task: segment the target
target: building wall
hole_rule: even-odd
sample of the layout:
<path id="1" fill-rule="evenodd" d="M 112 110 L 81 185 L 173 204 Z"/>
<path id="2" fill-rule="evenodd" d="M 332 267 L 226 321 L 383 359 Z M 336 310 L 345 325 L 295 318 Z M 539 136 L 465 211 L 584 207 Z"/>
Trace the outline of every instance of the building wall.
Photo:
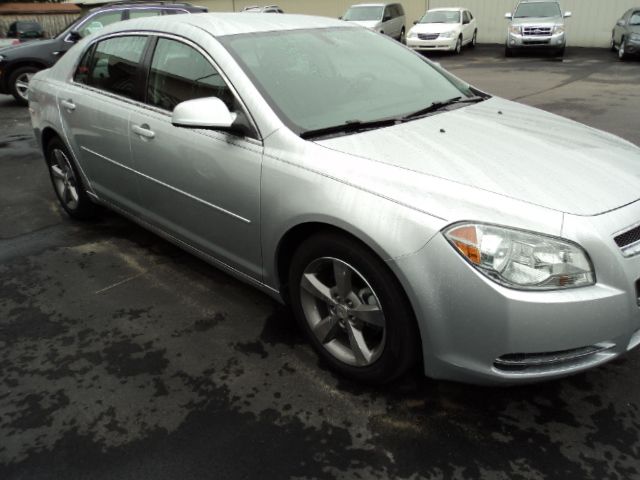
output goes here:
<path id="1" fill-rule="evenodd" d="M 17 14 L 13 15 L 0 15 L 0 37 L 5 37 L 10 24 L 17 20 L 36 21 L 42 26 L 45 33 L 45 38 L 50 38 L 57 34 L 78 17 L 78 14 Z"/>
<path id="2" fill-rule="evenodd" d="M 640 0 L 560 0 L 563 10 L 572 12 L 573 16 L 567 20 L 567 36 L 569 45 L 587 47 L 605 47 L 609 45 L 612 29 L 616 21 L 628 9 L 640 5 Z M 506 34 L 507 22 L 504 18 L 505 13 L 514 9 L 518 0 L 400 0 L 406 11 L 407 29 L 429 8 L 462 6 L 470 9 L 479 23 L 479 43 L 504 43 Z M 333 0 L 274 0 L 285 12 L 327 16 L 336 18 L 342 15 L 351 3 L 365 3 L 365 1 Z M 247 5 L 267 4 L 249 0 L 191 0 L 196 4 L 206 6 L 212 11 L 240 11 Z"/>

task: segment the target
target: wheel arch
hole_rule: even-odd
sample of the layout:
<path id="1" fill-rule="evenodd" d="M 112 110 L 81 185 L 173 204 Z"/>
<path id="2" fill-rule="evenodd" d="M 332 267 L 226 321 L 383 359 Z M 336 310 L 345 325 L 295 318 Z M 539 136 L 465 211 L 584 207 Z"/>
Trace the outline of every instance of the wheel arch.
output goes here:
<path id="1" fill-rule="evenodd" d="M 48 68 L 44 63 L 36 59 L 20 59 L 19 61 L 9 64 L 3 77 L 5 78 L 3 87 L 8 88 L 9 86 L 9 80 L 13 74 L 16 70 L 24 67 L 31 66 L 35 67 L 41 70 Z"/>
<path id="2" fill-rule="evenodd" d="M 314 235 L 321 233 L 334 233 L 348 238 L 355 241 L 375 255 L 380 258 L 383 262 L 389 258 L 385 253 L 381 246 L 370 239 L 363 239 L 367 237 L 360 232 L 355 232 L 324 220 L 314 220 L 299 223 L 289 228 L 281 237 L 275 250 L 274 267 L 274 279 L 278 284 L 278 288 L 284 300 L 288 302 L 288 290 L 287 290 L 289 270 L 292 258 L 298 246 L 307 239 Z M 389 269 L 399 283 L 402 284 L 393 271 Z"/>

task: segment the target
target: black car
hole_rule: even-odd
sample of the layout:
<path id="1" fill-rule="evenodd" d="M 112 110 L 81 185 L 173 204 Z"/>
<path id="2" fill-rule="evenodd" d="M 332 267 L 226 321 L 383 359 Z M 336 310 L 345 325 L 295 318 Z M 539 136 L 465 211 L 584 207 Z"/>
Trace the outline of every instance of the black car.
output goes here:
<path id="1" fill-rule="evenodd" d="M 35 72 L 50 67 L 68 50 L 80 39 L 103 28 L 108 25 L 120 21 L 150 16 L 167 15 L 185 13 L 200 13 L 207 12 L 207 8 L 194 6 L 186 3 L 164 3 L 160 2 L 138 3 L 114 3 L 90 10 L 87 14 L 75 21 L 52 39 L 26 43 L 0 49 L 0 93 L 12 94 L 19 103 L 27 104 L 27 93 L 29 80 Z"/>
<path id="2" fill-rule="evenodd" d="M 7 38 L 14 38 L 26 41 L 27 40 L 38 39 L 44 37 L 44 31 L 42 27 L 38 22 L 34 21 L 21 20 L 11 23 L 6 35 Z"/>

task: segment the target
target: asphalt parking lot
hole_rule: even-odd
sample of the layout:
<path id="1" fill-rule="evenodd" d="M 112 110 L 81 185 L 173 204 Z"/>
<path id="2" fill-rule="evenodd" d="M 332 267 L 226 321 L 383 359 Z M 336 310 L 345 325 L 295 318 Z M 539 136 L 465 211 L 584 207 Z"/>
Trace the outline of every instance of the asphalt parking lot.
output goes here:
<path id="1" fill-rule="evenodd" d="M 566 379 L 526 387 L 484 388 L 425 379 L 418 372 L 382 390 L 349 383 L 327 371 L 304 341 L 288 312 L 270 299 L 115 214 L 106 213 L 98 222 L 78 224 L 59 212 L 41 155 L 32 138 L 27 110 L 16 106 L 11 97 L 0 96 L 0 479 L 78 478 L 109 479 L 297 478 L 366 479 L 640 479 L 640 350 L 589 372 Z M 565 61 L 533 57 L 504 59 L 500 48 L 480 47 L 459 57 L 439 56 L 434 59 L 459 76 L 486 91 L 544 109 L 608 131 L 640 145 L 640 61 L 621 62 L 605 50 L 569 50 Z"/>

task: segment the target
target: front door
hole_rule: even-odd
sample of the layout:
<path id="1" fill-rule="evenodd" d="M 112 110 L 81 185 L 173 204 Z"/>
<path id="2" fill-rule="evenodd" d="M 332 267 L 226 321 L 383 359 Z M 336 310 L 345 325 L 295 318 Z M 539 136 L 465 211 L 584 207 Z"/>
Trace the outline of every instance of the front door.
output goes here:
<path id="1" fill-rule="evenodd" d="M 260 278 L 262 265 L 259 234 L 260 206 L 260 177 L 263 146 L 256 132 L 244 136 L 218 131 L 176 127 L 171 124 L 171 114 L 176 104 L 190 99 L 217 96 L 241 117 L 245 114 L 238 100 L 218 71 L 197 47 L 171 38 L 159 38 L 151 61 L 146 96 L 147 109 L 139 108 L 131 114 L 129 126 L 133 159 L 139 175 L 140 204 L 141 212 L 149 221 L 202 251 L 215 257 L 230 266 L 255 278 Z"/>

